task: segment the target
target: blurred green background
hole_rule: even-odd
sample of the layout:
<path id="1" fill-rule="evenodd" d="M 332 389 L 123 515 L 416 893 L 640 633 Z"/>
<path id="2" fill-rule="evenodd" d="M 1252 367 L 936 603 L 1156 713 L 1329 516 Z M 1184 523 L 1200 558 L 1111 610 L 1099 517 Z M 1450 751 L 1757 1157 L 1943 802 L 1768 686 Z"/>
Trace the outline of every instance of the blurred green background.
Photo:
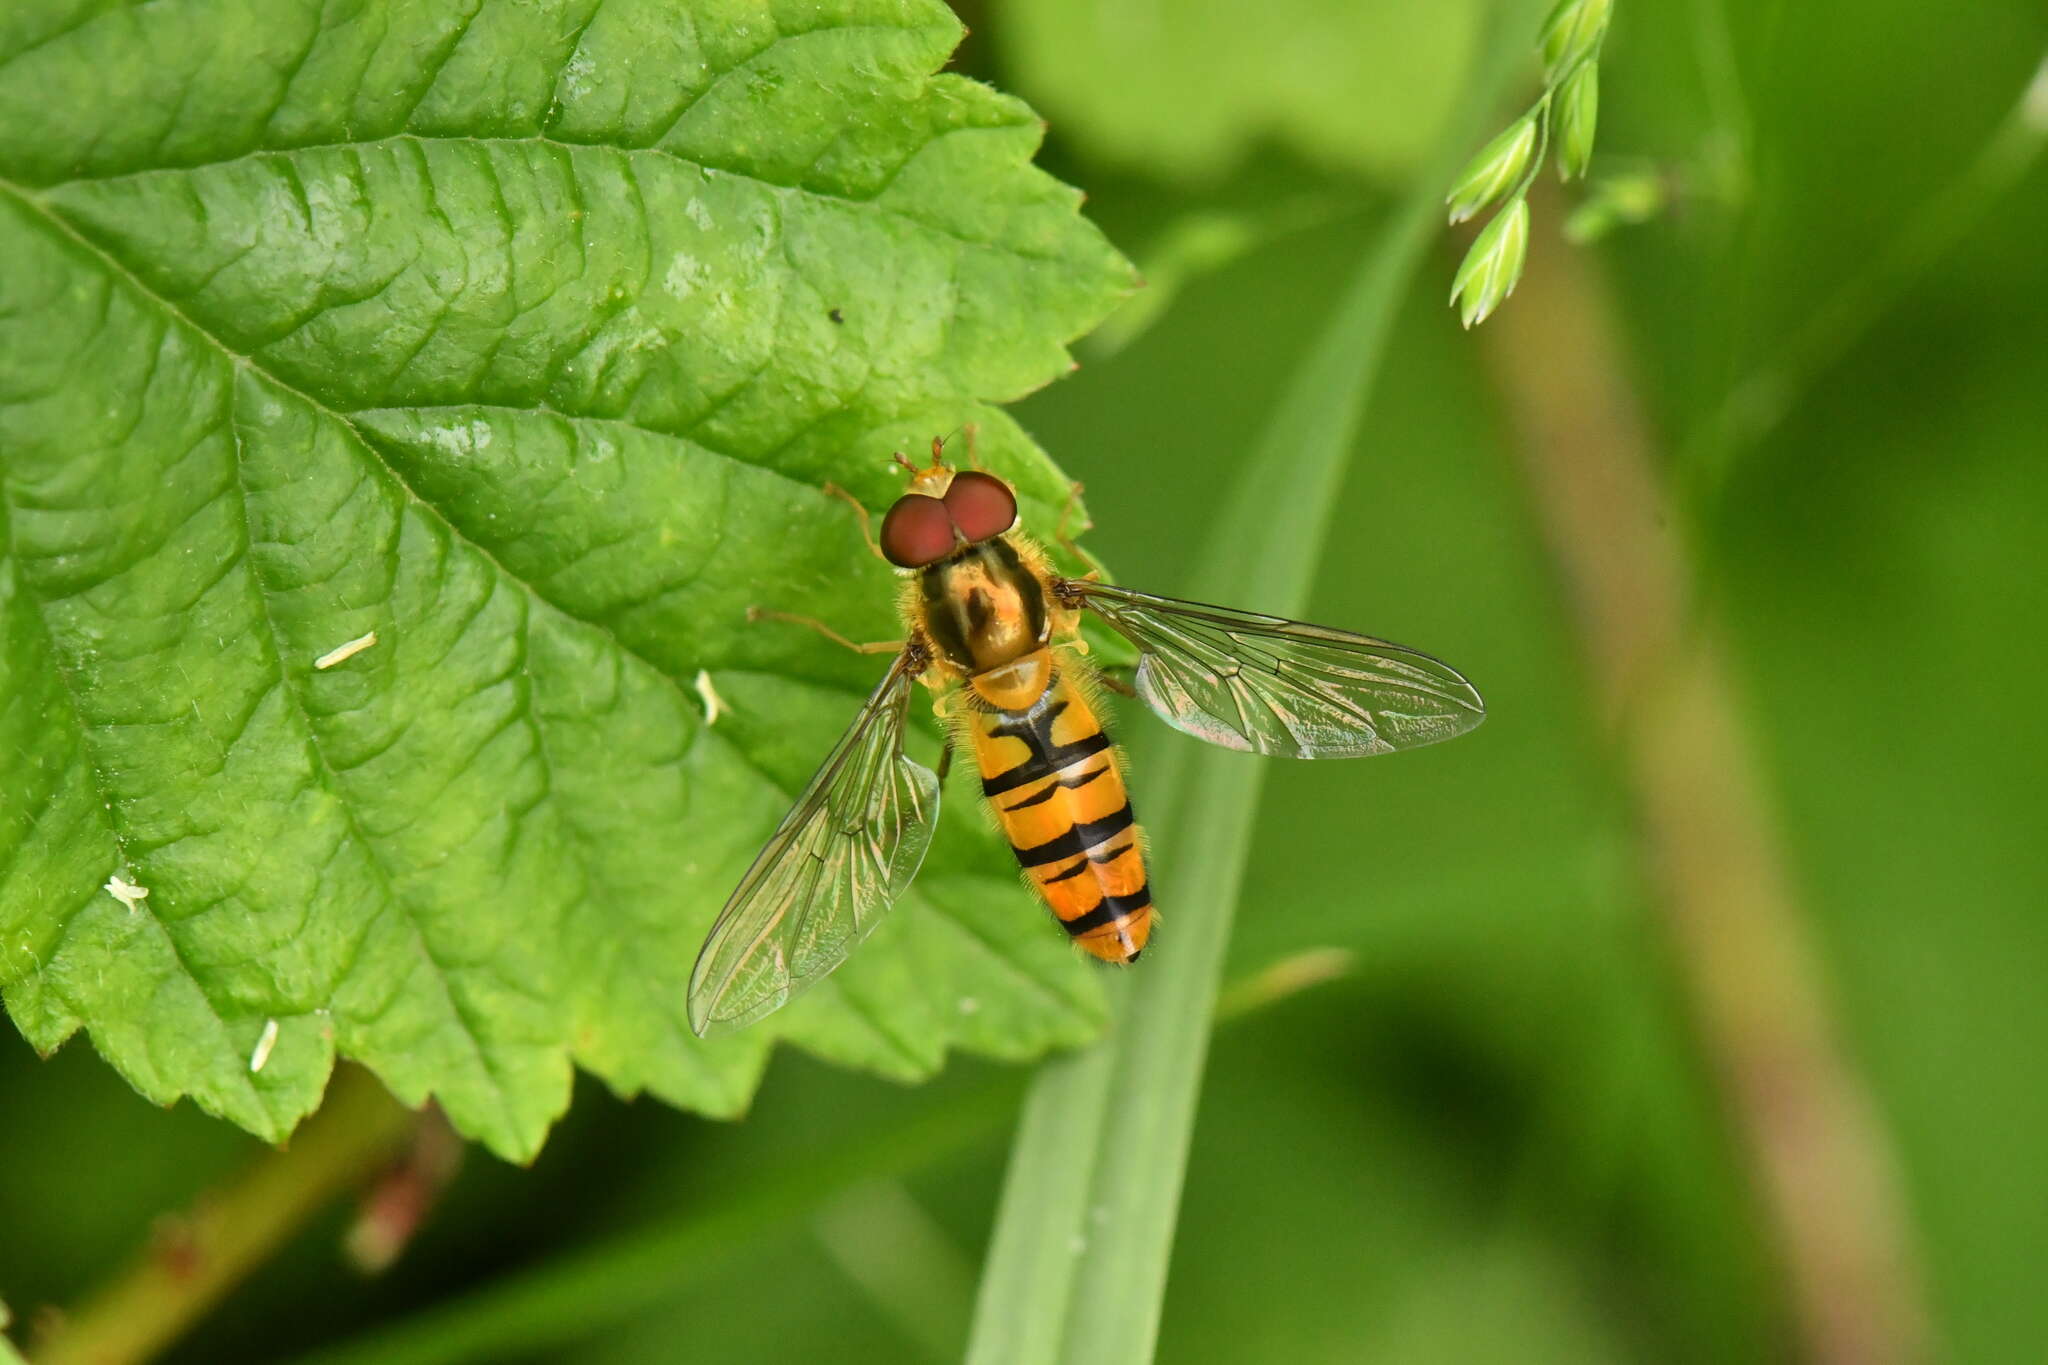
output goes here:
<path id="1" fill-rule="evenodd" d="M 1847 1060 L 1874 1100 L 1943 1358 L 1977 1363 L 2048 1359 L 2048 1083 L 2048 364 L 2047 97 L 2037 91 L 2031 126 L 2007 121 L 2048 49 L 2048 16 L 2035 0 L 1949 5 L 1620 0 L 1603 64 L 1600 157 L 1680 187 L 1664 216 L 1581 250 L 1558 239 L 1564 201 L 1539 201 L 1532 256 L 1583 250 L 1616 297 L 1626 373 L 1693 541 L 1696 602 L 1720 620 Z M 1427 648 L 1468 671 L 1490 700 L 1489 723 L 1457 745 L 1363 765 L 1273 765 L 1231 958 L 1234 978 L 1311 948 L 1345 949 L 1350 972 L 1225 1026 L 1210 1060 L 1159 1351 L 1163 1362 L 1748 1361 L 1799 1357 L 1786 1282 L 1642 866 L 1626 777 L 1604 740 L 1570 613 L 1482 347 L 1442 304 L 1460 245 L 1448 233 L 1405 308 L 1348 480 L 1311 615 Z M 1090 212 L 1153 279 L 1153 290 L 1080 352 L 1084 368 L 1015 411 L 1089 490 L 1094 548 L 1128 583 L 1171 593 L 1189 576 L 1221 488 L 1459 89 L 1482 26 L 1477 5 L 1284 0 L 1247 25 L 1241 4 L 1015 0 L 969 5 L 961 66 L 1031 100 L 1052 125 L 1044 164 L 1090 193 Z M 647 1261 L 609 1260 L 558 1292 L 590 1325 L 476 1359 L 904 1362 L 958 1356 L 1024 1074 L 969 1062 L 913 1092 L 783 1055 L 746 1123 L 720 1126 L 585 1087 L 533 1170 L 472 1157 L 395 1272 L 363 1280 L 339 1263 L 343 1209 L 320 1221 L 170 1355 L 188 1362 L 287 1359 L 494 1289 L 530 1306 L 520 1280 L 667 1236 Z M 177 1208 L 261 1150 L 227 1125 L 142 1104 L 80 1044 L 41 1063 L 10 1032 L 0 1042 L 0 1295 L 20 1317 L 79 1298 Z M 1773 370 L 1817 324 L 1827 336 L 1755 441 L 1704 436 L 1743 377 Z M 1141 811 L 1147 751 L 1179 739 L 1126 712 Z"/>

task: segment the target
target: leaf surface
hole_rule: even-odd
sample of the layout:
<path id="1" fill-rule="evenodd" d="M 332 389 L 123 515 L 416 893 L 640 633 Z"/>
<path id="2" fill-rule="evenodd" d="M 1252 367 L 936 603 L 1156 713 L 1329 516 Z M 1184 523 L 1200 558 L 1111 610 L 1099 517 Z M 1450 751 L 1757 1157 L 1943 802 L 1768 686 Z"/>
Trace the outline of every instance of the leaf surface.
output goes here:
<path id="1" fill-rule="evenodd" d="M 937 69 L 961 33 L 950 12 L 924 0 L 633 0 L 401 5 L 182 0 L 140 6 L 36 0 L 0 20 L 0 754 L 0 991 L 22 1032 L 47 1051 L 80 1028 L 141 1092 L 164 1103 L 181 1095 L 274 1140 L 314 1106 L 337 1054 L 365 1060 L 410 1104 L 435 1095 L 463 1131 L 518 1159 L 535 1153 L 580 1061 L 612 1086 L 722 1115 L 744 1108 L 774 1036 L 907 1080 L 930 1073 L 950 1046 L 1015 1057 L 1089 1037 L 1103 1014 L 1098 985 L 1026 896 L 962 783 L 918 887 L 844 972 L 770 1025 L 706 1045 L 688 1033 L 682 992 L 697 946 L 727 892 L 881 669 L 796 629 L 745 622 L 754 602 L 821 617 L 857 639 L 893 637 L 892 583 L 826 481 L 883 506 L 899 486 L 886 457 L 978 421 L 983 459 L 1019 484 L 1029 516 L 1048 526 L 1067 483 L 997 407 L 1067 370 L 1066 342 L 1104 316 L 1132 283 L 1127 265 L 1076 212 L 1078 196 L 1030 166 L 1040 126 L 1021 103 Z M 375 631 L 376 643 L 325 669 L 314 660 Z"/>

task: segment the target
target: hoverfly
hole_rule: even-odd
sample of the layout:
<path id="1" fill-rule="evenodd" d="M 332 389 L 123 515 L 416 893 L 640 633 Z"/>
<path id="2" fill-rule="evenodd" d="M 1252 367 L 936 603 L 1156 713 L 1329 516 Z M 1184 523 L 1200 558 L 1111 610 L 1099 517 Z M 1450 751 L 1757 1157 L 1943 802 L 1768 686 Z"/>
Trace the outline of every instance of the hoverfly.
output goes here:
<path id="1" fill-rule="evenodd" d="M 887 672 L 742 878 L 707 936 L 688 985 L 689 1020 L 701 1037 L 733 1031 L 777 1009 L 836 969 L 916 875 L 935 831 L 942 777 L 902 752 L 912 683 L 925 684 L 955 748 L 975 755 L 984 794 L 1030 883 L 1076 944 L 1106 963 L 1133 963 L 1146 945 L 1155 915 L 1142 847 L 1119 757 L 1095 710 L 1096 671 L 1083 659 L 1080 616 L 1090 610 L 1138 649 L 1133 692 L 1172 727 L 1231 749 L 1302 758 L 1357 757 L 1413 748 L 1463 734 L 1483 720 L 1483 701 L 1468 681 L 1445 663 L 1399 645 L 1317 625 L 1137 592 L 1088 577 L 1060 577 L 1041 547 L 1016 530 L 1018 502 L 1009 484 L 980 468 L 955 472 L 935 439 L 931 466 L 912 466 L 907 490 L 884 515 L 876 552 L 905 575 L 899 607 L 907 635 Z"/>

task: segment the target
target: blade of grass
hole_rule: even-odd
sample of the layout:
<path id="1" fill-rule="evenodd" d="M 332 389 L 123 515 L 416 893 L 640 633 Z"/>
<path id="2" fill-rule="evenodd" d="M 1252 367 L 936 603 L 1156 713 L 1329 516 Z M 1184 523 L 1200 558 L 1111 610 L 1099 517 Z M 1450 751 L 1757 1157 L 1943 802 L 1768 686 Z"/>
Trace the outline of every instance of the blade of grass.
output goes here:
<path id="1" fill-rule="evenodd" d="M 1115 984 L 1113 1030 L 1101 1045 L 1043 1066 L 1026 1103 L 977 1300 L 968 1365 L 1141 1365 L 1153 1356 L 1180 1193 L 1223 962 L 1264 772 L 1263 761 L 1178 740 L 1146 755 L 1146 789 L 1155 793 L 1158 881 L 1175 892 L 1167 950 Z M 1495 7 L 1494 41 L 1479 65 L 1465 109 L 1452 121 L 1434 162 L 1369 250 L 1234 483 L 1192 594 L 1286 615 L 1302 610 L 1393 320 L 1438 222 L 1442 189 L 1527 42 L 1515 18 L 1524 6 L 1509 1 Z"/>

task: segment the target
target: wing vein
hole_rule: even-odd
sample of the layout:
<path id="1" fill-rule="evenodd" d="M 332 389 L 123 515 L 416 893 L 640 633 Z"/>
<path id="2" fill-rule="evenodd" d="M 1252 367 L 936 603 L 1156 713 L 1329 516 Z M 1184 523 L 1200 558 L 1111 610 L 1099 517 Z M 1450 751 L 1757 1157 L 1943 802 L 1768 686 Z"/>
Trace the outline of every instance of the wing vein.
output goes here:
<path id="1" fill-rule="evenodd" d="M 770 1012 L 829 974 L 874 927 L 913 877 L 932 838 L 938 804 L 937 776 L 901 752 L 908 698 L 920 665 L 920 650 L 900 654 L 747 871 L 708 935 L 691 978 L 688 1005 L 693 1029 L 705 1036 L 732 1031 Z"/>
<path id="2" fill-rule="evenodd" d="M 1266 754 L 1307 758 L 1348 757 L 1397 751 L 1447 739 L 1475 727 L 1484 717 L 1484 703 L 1469 682 L 1453 668 L 1421 652 L 1382 640 L 1286 619 L 1167 598 L 1084 580 L 1064 580 L 1058 585 L 1063 598 L 1082 601 L 1140 650 L 1139 696 L 1170 725 L 1215 744 Z"/>

